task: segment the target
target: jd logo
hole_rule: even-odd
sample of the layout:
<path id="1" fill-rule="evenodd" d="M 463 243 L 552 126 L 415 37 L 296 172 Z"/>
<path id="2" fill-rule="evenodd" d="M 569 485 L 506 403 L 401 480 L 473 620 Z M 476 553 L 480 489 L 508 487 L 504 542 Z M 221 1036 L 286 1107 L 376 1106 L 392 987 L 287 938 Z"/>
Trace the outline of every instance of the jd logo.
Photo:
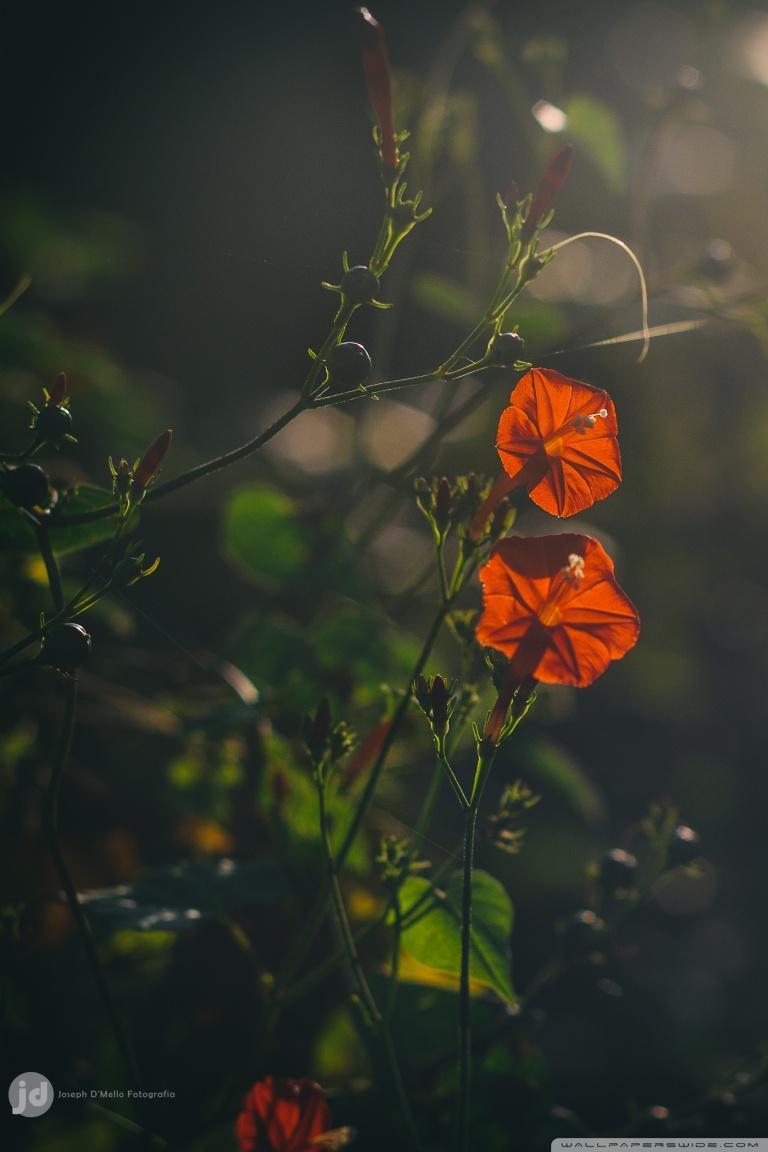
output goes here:
<path id="1" fill-rule="evenodd" d="M 49 1110 L 53 1102 L 54 1092 L 51 1082 L 44 1076 L 35 1072 L 28 1072 L 18 1075 L 12 1082 L 9 1089 L 9 1099 L 13 1114 L 29 1118 L 39 1117 Z"/>

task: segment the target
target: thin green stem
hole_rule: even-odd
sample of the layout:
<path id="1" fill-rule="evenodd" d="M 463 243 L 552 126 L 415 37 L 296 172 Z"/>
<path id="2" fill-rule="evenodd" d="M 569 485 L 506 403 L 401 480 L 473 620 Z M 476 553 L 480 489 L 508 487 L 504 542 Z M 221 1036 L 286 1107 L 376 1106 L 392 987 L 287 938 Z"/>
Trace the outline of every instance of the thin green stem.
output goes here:
<path id="1" fill-rule="evenodd" d="M 348 918 L 339 880 L 339 866 L 333 847 L 328 816 L 324 770 L 321 765 L 316 775 L 321 833 L 326 858 L 333 904 L 348 961 L 362 1005 L 373 1029 L 379 1037 L 399 1106 L 409 1146 L 416 1152 L 420 1147 L 420 1142 L 386 1020 L 382 1015 L 365 975 Z"/>
<path id="2" fill-rule="evenodd" d="M 61 612 L 64 607 L 64 600 L 61 579 L 57 563 L 51 547 L 50 539 L 47 524 L 38 523 L 35 528 L 39 550 L 45 566 L 52 599 L 54 603 L 54 608 L 57 614 Z"/>
<path id="3" fill-rule="evenodd" d="M 47 794 L 44 816 L 47 839 L 51 858 L 71 913 L 97 989 L 110 1024 L 116 1043 L 135 1087 L 140 1089 L 140 1079 L 134 1056 L 106 979 L 88 921 L 71 878 L 60 847 L 58 831 L 59 805 L 62 782 L 72 743 L 76 716 L 77 694 L 77 679 L 73 675 L 66 680 L 65 715 Z"/>
<path id="4" fill-rule="evenodd" d="M 445 773 L 452 786 L 462 810 L 466 812 L 470 806 L 469 802 L 461 785 L 445 753 L 444 749 L 437 749 L 437 753 L 438 765 Z"/>
<path id="5" fill-rule="evenodd" d="M 40 439 L 35 438 L 26 449 L 18 453 L 0 453 L 0 462 L 5 463 L 22 463 L 34 456 L 44 445 L 44 441 Z"/>
<path id="6" fill-rule="evenodd" d="M 355 304 L 349 305 L 342 303 L 338 310 L 332 326 L 314 359 L 303 385 L 302 395 L 308 398 L 312 396 L 316 390 L 320 373 L 324 371 L 327 357 L 330 352 L 343 337 L 352 316 L 359 306 Z"/>
<path id="7" fill-rule="evenodd" d="M 389 988 L 385 1013 L 385 1018 L 389 1026 L 393 1017 L 396 1004 L 399 980 L 400 961 L 402 937 L 402 925 L 401 908 L 399 896 L 399 891 L 395 890 L 392 902 L 392 909 L 394 917 L 392 940 L 391 965 Z"/>
<path id="8" fill-rule="evenodd" d="M 444 552 L 445 540 L 441 535 L 436 541 L 435 554 L 442 602 L 445 604 L 449 599 L 449 587 L 447 574 L 445 564 L 445 556 Z"/>
<path id="9" fill-rule="evenodd" d="M 267 443 L 302 412 L 312 405 L 306 397 L 302 397 L 271 425 L 257 436 L 240 446 L 193 468 L 173 479 L 150 488 L 144 499 L 144 503 L 151 502 L 240 461 L 255 453 Z M 92 522 L 118 514 L 118 504 L 111 504 L 82 513 L 69 516 L 65 514 L 55 515 L 55 523 L 62 525 L 74 525 Z"/>
<path id="10" fill-rule="evenodd" d="M 370 771 L 354 815 L 338 853 L 337 860 L 339 869 L 344 864 L 371 803 L 383 768 L 409 708 L 412 695 L 412 684 L 423 671 L 452 602 L 448 601 L 442 605 L 436 614 L 410 677 L 406 688 L 395 711 L 378 755 Z"/>
<path id="11" fill-rule="evenodd" d="M 299 999 L 325 980 L 347 957 L 346 947 L 341 947 L 303 977 L 278 994 L 278 1000 L 283 1005 L 289 1004 Z M 385 924 L 390 912 L 389 905 L 383 914 L 365 925 L 354 935 L 355 945 L 359 944 L 376 930 Z"/>
<path id="12" fill-rule="evenodd" d="M 459 995 L 459 1094 L 457 1140 L 457 1152 L 471 1152 L 471 1083 L 472 1045 L 471 1022 L 470 971 L 472 936 L 473 873 L 476 831 L 478 810 L 485 784 L 495 757 L 495 748 L 489 754 L 481 746 L 478 750 L 478 758 L 469 806 L 465 814 L 463 865 L 460 984 Z"/>
<path id="13" fill-rule="evenodd" d="M 143 503 L 152 502 L 246 458 L 260 450 L 301 413 L 310 409 L 335 406 L 419 384 L 445 380 L 458 381 L 487 367 L 479 362 L 448 373 L 438 371 L 381 382 L 362 391 L 358 389 L 336 395 L 316 396 L 302 395 L 296 403 L 259 435 L 240 446 L 193 468 L 168 481 L 155 485 L 148 490 Z M 52 524 L 71 526 L 94 522 L 118 514 L 118 505 L 114 503 L 69 516 L 65 512 L 52 514 Z"/>
<path id="14" fill-rule="evenodd" d="M 471 1017 L 470 972 L 472 917 L 472 894 L 474 851 L 477 819 L 477 807 L 473 805 L 466 811 L 464 834 L 460 982 L 459 1005 L 459 1113 L 457 1135 L 458 1152 L 470 1152 L 471 1115 Z"/>

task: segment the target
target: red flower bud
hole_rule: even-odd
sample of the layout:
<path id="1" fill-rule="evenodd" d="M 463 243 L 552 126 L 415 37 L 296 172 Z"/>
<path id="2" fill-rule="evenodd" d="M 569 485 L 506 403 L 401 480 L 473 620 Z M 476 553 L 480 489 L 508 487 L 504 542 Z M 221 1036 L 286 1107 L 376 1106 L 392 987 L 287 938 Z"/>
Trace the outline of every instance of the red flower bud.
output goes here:
<path id="1" fill-rule="evenodd" d="M 172 430 L 167 429 L 155 438 L 146 449 L 135 471 L 133 481 L 134 490 L 140 492 L 144 490 L 154 476 L 171 446 L 172 438 Z"/>
<path id="2" fill-rule="evenodd" d="M 534 194 L 521 234 L 521 239 L 525 240 L 530 238 L 541 220 L 545 217 L 552 207 L 556 195 L 565 182 L 571 170 L 573 155 L 573 146 L 567 145 L 556 154 L 547 167 Z"/>
<path id="3" fill-rule="evenodd" d="M 50 404 L 53 406 L 59 406 L 67 399 L 69 392 L 68 378 L 66 373 L 62 371 L 58 373 L 50 392 Z"/>
<path id="4" fill-rule="evenodd" d="M 389 62 L 386 41 L 382 26 L 364 6 L 356 9 L 359 20 L 364 74 L 370 103 L 381 134 L 381 151 L 385 168 L 396 169 L 399 162 L 399 154 L 394 129 Z"/>

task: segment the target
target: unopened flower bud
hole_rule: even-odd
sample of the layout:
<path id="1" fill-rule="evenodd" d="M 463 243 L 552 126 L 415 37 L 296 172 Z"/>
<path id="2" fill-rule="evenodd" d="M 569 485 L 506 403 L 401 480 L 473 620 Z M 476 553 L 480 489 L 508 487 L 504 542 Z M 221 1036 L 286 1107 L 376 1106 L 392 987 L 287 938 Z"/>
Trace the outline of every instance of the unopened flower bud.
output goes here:
<path id="1" fill-rule="evenodd" d="M 146 449 L 134 473 L 133 482 L 134 490 L 138 493 L 142 493 L 155 475 L 171 446 L 172 440 L 172 429 L 167 429 L 155 438 Z"/>
<path id="2" fill-rule="evenodd" d="M 314 717 L 305 717 L 303 728 L 303 739 L 314 764 L 320 763 L 328 751 L 331 728 L 331 718 L 330 703 L 327 697 L 323 697 L 318 704 Z"/>
<path id="3" fill-rule="evenodd" d="M 573 158 L 573 147 L 567 145 L 554 156 L 546 168 L 532 199 L 521 234 L 521 239 L 525 241 L 531 238 L 542 220 L 547 216 L 553 205 L 556 195 L 566 180 L 570 172 Z"/>
<path id="4" fill-rule="evenodd" d="M 400 160 L 394 126 L 389 62 L 386 41 L 382 26 L 365 7 L 359 7 L 357 13 L 361 42 L 363 66 L 368 95 L 380 135 L 381 156 L 385 168 L 395 170 Z"/>
<path id="5" fill-rule="evenodd" d="M 442 477 L 438 483 L 435 501 L 434 518 L 436 529 L 443 536 L 450 526 L 453 503 L 453 491 L 447 477 Z"/>
<path id="6" fill-rule="evenodd" d="M 448 726 L 451 708 L 451 697 L 447 682 L 442 676 L 436 675 L 432 681 L 431 694 L 431 702 L 433 725 L 436 735 L 445 736 Z"/>
<path id="7" fill-rule="evenodd" d="M 51 388 L 49 403 L 56 406 L 62 405 L 69 395 L 68 375 L 63 371 L 58 373 Z"/>

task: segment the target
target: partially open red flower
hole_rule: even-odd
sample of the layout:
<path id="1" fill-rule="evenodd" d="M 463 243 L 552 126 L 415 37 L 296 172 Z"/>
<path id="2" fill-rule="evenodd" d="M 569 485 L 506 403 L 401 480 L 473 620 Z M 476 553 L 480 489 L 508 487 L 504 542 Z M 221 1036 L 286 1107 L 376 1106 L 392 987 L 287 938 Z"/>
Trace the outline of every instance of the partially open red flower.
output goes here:
<path id="1" fill-rule="evenodd" d="M 382 159 L 385 167 L 395 170 L 399 164 L 399 155 L 393 118 L 390 72 L 386 40 L 382 26 L 364 6 L 356 9 L 360 31 L 364 74 L 369 98 L 380 133 Z"/>
<path id="2" fill-rule="evenodd" d="M 496 445 L 505 474 L 498 478 L 472 523 L 470 533 L 477 538 L 497 503 L 515 487 L 525 487 L 534 503 L 552 515 L 569 516 L 581 512 L 616 489 L 622 478 L 617 422 L 613 402 L 605 391 L 567 377 L 555 370 L 534 368 L 520 379 L 510 397 L 510 404 L 503 412 L 499 422 Z"/>
<path id="3" fill-rule="evenodd" d="M 515 691 L 523 683 L 537 681 L 586 687 L 605 671 L 611 661 L 621 658 L 636 642 L 640 633 L 638 612 L 615 580 L 613 562 L 598 540 L 577 533 L 537 537 L 513 537 L 499 543 L 480 572 L 485 607 L 476 628 L 478 642 L 504 653 L 511 661 L 484 735 L 496 741 Z"/>
<path id="4" fill-rule="evenodd" d="M 238 1152 L 317 1152 L 334 1144 L 322 1140 L 323 1135 L 334 1136 L 330 1131 L 330 1112 L 322 1089 L 309 1079 L 279 1079 L 269 1076 L 251 1087 L 246 1096 L 236 1124 Z"/>

